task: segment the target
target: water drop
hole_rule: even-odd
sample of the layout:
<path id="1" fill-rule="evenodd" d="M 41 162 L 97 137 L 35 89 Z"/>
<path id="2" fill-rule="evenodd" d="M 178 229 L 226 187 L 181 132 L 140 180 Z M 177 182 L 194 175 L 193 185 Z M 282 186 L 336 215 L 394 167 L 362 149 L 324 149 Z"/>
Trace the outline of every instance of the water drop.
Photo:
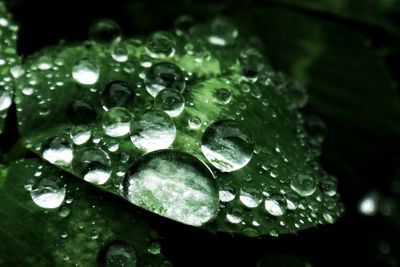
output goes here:
<path id="1" fill-rule="evenodd" d="M 80 145 L 84 144 L 88 141 L 89 141 L 91 137 L 91 133 L 90 129 L 84 126 L 79 125 L 74 127 L 73 127 L 70 133 L 70 137 L 72 141 L 75 145 Z"/>
<path id="2" fill-rule="evenodd" d="M 32 95 L 34 93 L 34 89 L 31 87 L 25 87 L 24 89 L 23 87 L 22 93 L 27 96 Z"/>
<path id="3" fill-rule="evenodd" d="M 293 190 L 301 196 L 305 197 L 308 196 L 312 195 L 315 191 L 316 190 L 316 186 L 315 179 L 311 176 L 307 174 L 298 174 L 292 178 L 290 185 L 292 189 Z"/>
<path id="4" fill-rule="evenodd" d="M 82 100 L 76 100 L 71 103 L 69 107 L 66 111 L 66 115 L 72 123 L 76 124 L 87 123 L 93 122 L 97 118 L 97 114 L 95 109 L 88 103 Z"/>
<path id="5" fill-rule="evenodd" d="M 219 205 L 217 185 L 210 170 L 200 161 L 192 155 L 180 152 L 169 150 L 162 150 L 146 154 L 142 159 L 131 166 L 127 175 L 124 181 L 124 192 L 127 199 L 133 203 L 156 213 L 183 223 L 196 226 L 200 226 L 214 218 L 218 212 Z"/>
<path id="6" fill-rule="evenodd" d="M 231 120 L 221 120 L 210 125 L 203 134 L 201 141 L 201 149 L 203 154 L 212 165 L 221 171 L 226 172 L 231 172 L 239 169 L 248 164 L 252 157 L 254 148 L 254 143 L 251 135 L 244 127 L 241 123 Z"/>
<path id="7" fill-rule="evenodd" d="M 121 137 L 125 136 L 129 133 L 130 129 L 130 125 L 132 117 L 131 113 L 126 109 L 121 107 L 116 107 L 109 110 L 104 114 L 102 126 L 106 134 L 107 135 L 111 137 Z"/>
<path id="8" fill-rule="evenodd" d="M 238 36 L 238 31 L 236 27 L 228 20 L 224 18 L 215 18 L 211 23 L 210 28 L 210 32 L 208 38 L 209 43 L 219 46 L 227 46 L 231 45 L 235 43 Z"/>
<path id="9" fill-rule="evenodd" d="M 158 32 L 153 34 L 147 42 L 145 46 L 146 50 L 150 57 L 157 58 L 161 58 L 172 57 L 175 53 L 175 46 L 174 42 L 172 38 L 169 34 L 162 32 Z"/>
<path id="10" fill-rule="evenodd" d="M 160 92 L 159 92 L 155 98 L 155 103 L 154 101 L 155 108 L 156 108 L 163 111 L 169 115 L 171 117 L 176 117 L 180 115 L 184 109 L 185 104 L 185 100 L 181 93 L 178 90 L 174 89 L 165 89 Z"/>
<path id="11" fill-rule="evenodd" d="M 116 241 L 109 244 L 101 250 L 97 258 L 98 263 L 99 267 L 136 267 L 137 263 L 137 256 L 135 251 L 133 247 L 126 243 L 121 241 Z"/>
<path id="12" fill-rule="evenodd" d="M 243 209 L 239 207 L 230 207 L 232 208 L 228 208 L 226 215 L 226 219 L 229 220 L 227 221 L 233 224 L 240 224 L 238 223 L 242 222 L 244 213 Z"/>
<path id="13" fill-rule="evenodd" d="M 72 167 L 75 173 L 84 178 L 84 180 L 94 184 L 101 185 L 107 182 L 111 175 L 111 160 L 106 152 L 98 148 L 83 148 L 77 152 L 72 162 Z"/>
<path id="14" fill-rule="evenodd" d="M 122 63 L 127 61 L 129 57 L 128 52 L 126 45 L 120 44 L 121 43 L 116 43 L 111 49 L 111 55 L 114 60 L 118 62 Z"/>
<path id="15" fill-rule="evenodd" d="M 0 86 L 0 111 L 6 110 L 7 109 L 11 106 L 12 102 L 12 96 L 10 92 L 6 90 L 3 86 Z"/>
<path id="16" fill-rule="evenodd" d="M 174 142 L 176 134 L 176 129 L 174 124 L 171 118 L 164 112 L 155 110 L 157 111 L 149 111 L 141 116 L 135 116 L 131 123 L 131 127 L 130 131 L 132 143 L 139 148 L 148 152 L 161 149 L 167 148 Z"/>
<path id="17" fill-rule="evenodd" d="M 154 97 L 162 90 L 166 88 L 171 88 L 176 89 L 181 92 L 185 89 L 186 83 L 183 73 L 179 67 L 172 63 L 166 62 L 162 62 L 152 66 L 146 73 L 145 81 L 145 85 L 148 93 Z"/>
<path id="18" fill-rule="evenodd" d="M 128 108 L 132 107 L 135 101 L 135 94 L 132 86 L 125 82 L 121 81 L 115 81 L 108 83 L 104 89 L 101 93 L 101 101 L 103 109 L 107 110 L 113 107 L 123 107 Z"/>
<path id="19" fill-rule="evenodd" d="M 103 43 L 110 43 L 119 41 L 121 38 L 121 30 L 118 24 L 114 21 L 110 19 L 102 19 L 95 21 L 91 26 L 89 30 L 89 35 L 90 39 Z"/>
<path id="20" fill-rule="evenodd" d="M 60 166 L 68 166 L 71 162 L 73 158 L 73 152 L 71 144 L 63 138 L 59 137 L 52 137 L 54 138 L 49 138 L 44 141 L 41 146 L 41 151 L 42 157 L 53 164 Z"/>
<path id="21" fill-rule="evenodd" d="M 359 211 L 364 215 L 369 216 L 373 216 L 377 214 L 378 210 L 379 195 L 375 192 L 371 192 L 364 196 L 360 201 L 358 207 Z"/>
<path id="22" fill-rule="evenodd" d="M 159 243 L 154 242 L 148 247 L 147 251 L 151 254 L 155 255 L 159 255 L 161 252 L 161 247 Z"/>
<path id="23" fill-rule="evenodd" d="M 45 174 L 41 176 L 34 179 L 30 193 L 32 199 L 37 206 L 44 208 L 51 209 L 58 208 L 63 202 L 65 198 L 66 192 L 66 187 L 63 176 L 55 173 Z"/>
<path id="24" fill-rule="evenodd" d="M 337 192 L 337 181 L 335 177 L 328 175 L 330 176 L 326 176 L 320 183 L 320 187 L 322 192 L 329 196 L 334 196 Z"/>
<path id="25" fill-rule="evenodd" d="M 278 195 L 274 195 L 265 199 L 265 208 L 267 212 L 273 216 L 282 216 L 286 211 L 287 204 L 285 198 L 282 197 Z"/>
<path id="26" fill-rule="evenodd" d="M 254 208 L 260 205 L 263 199 L 262 198 L 262 193 L 258 189 L 252 188 L 242 188 L 240 191 L 239 199 L 243 205 L 249 208 Z"/>
<path id="27" fill-rule="evenodd" d="M 234 187 L 232 185 L 228 184 L 229 185 L 225 185 L 221 187 L 220 186 L 219 193 L 219 198 L 221 202 L 229 202 L 235 199 L 236 195 L 236 191 Z"/>
<path id="28" fill-rule="evenodd" d="M 251 82 L 255 82 L 258 78 L 259 75 L 264 68 L 265 67 L 265 63 L 264 58 L 261 53 L 257 50 L 253 48 L 250 48 L 245 50 L 240 53 L 239 60 L 244 78 L 246 80 Z"/>
<path id="29" fill-rule="evenodd" d="M 72 71 L 72 76 L 76 82 L 77 82 L 84 85 L 91 85 L 95 84 L 98 80 L 100 75 L 100 71 L 98 67 L 88 59 L 82 59 L 73 66 Z"/>
<path id="30" fill-rule="evenodd" d="M 64 205 L 65 206 L 61 206 L 59 209 L 59 213 L 60 217 L 64 218 L 69 216 L 70 212 L 71 212 L 70 209 L 69 207 L 68 209 L 68 207 Z"/>
<path id="31" fill-rule="evenodd" d="M 193 129 L 197 129 L 200 128 L 201 124 L 201 119 L 198 117 L 195 116 L 188 119 L 188 124 L 189 128 Z"/>
<path id="32" fill-rule="evenodd" d="M 216 89 L 214 93 L 214 96 L 217 101 L 218 102 L 222 104 L 228 104 L 232 98 L 231 93 L 229 90 L 230 89 L 222 88 L 218 88 L 220 89 Z"/>

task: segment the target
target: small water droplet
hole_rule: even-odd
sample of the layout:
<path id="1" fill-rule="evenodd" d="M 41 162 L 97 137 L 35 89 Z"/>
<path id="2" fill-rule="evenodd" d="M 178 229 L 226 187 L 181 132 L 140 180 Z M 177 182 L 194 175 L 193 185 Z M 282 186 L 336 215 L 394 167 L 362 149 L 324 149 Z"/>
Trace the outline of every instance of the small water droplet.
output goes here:
<path id="1" fill-rule="evenodd" d="M 23 87 L 22 93 L 27 96 L 32 95 L 34 93 L 34 89 L 31 87 L 25 87 L 24 89 Z"/>
<path id="2" fill-rule="evenodd" d="M 128 173 L 124 181 L 124 192 L 127 199 L 133 203 L 156 213 L 183 223 L 196 226 L 200 226 L 214 218 L 218 212 L 219 204 L 217 187 L 211 171 L 200 161 L 195 157 L 185 153 L 169 150 L 162 150 L 147 154 L 130 168 Z"/>
<path id="3" fill-rule="evenodd" d="M 84 85 L 91 85 L 95 84 L 98 80 L 100 75 L 100 71 L 98 67 L 88 59 L 82 59 L 73 66 L 72 71 L 72 76 L 76 82 L 77 82 Z"/>
<path id="4" fill-rule="evenodd" d="M 254 208 L 260 205 L 263 199 L 262 198 L 262 193 L 258 189 L 252 188 L 242 188 L 240 191 L 239 199 L 243 205 L 249 208 Z"/>
<path id="5" fill-rule="evenodd" d="M 131 127 L 130 131 L 132 143 L 139 148 L 148 152 L 156 150 L 163 149 L 167 148 L 174 142 L 176 134 L 176 129 L 174 124 L 171 118 L 164 112 L 155 110 L 157 111 L 149 111 L 141 116 L 135 116 L 131 123 Z"/>
<path id="6" fill-rule="evenodd" d="M 320 182 L 320 187 L 322 192 L 329 196 L 334 196 L 337 192 L 337 181 L 335 177 L 328 175 Z"/>
<path id="7" fill-rule="evenodd" d="M 73 127 L 70 133 L 70 137 L 72 141 L 75 145 L 80 145 L 84 144 L 91 139 L 91 132 L 89 128 L 84 126 L 79 125 L 74 127 Z"/>
<path id="8" fill-rule="evenodd" d="M 267 212 L 273 216 L 282 216 L 286 211 L 287 204 L 285 198 L 282 197 L 278 195 L 273 195 L 265 199 L 265 208 Z"/>
<path id="9" fill-rule="evenodd" d="M 96 110 L 88 103 L 82 100 L 76 100 L 71 103 L 69 107 L 66 111 L 66 115 L 70 120 L 73 124 L 90 123 L 96 120 L 97 116 Z"/>
<path id="10" fill-rule="evenodd" d="M 147 251 L 151 254 L 155 255 L 159 255 L 161 252 L 161 247 L 159 243 L 154 242 L 148 247 Z"/>
<path id="11" fill-rule="evenodd" d="M 241 123 L 231 120 L 223 120 L 214 123 L 207 128 L 202 137 L 201 142 L 201 149 L 203 154 L 212 165 L 221 171 L 226 172 L 231 172 L 239 169 L 248 164 L 252 157 L 254 148 L 254 143 L 251 135 L 244 127 Z"/>
<path id="12" fill-rule="evenodd" d="M 101 185 L 107 182 L 111 175 L 111 160 L 106 152 L 98 148 L 83 148 L 77 152 L 72 162 L 72 167 L 75 173 L 84 178 L 84 180 L 94 184 Z"/>
<path id="13" fill-rule="evenodd" d="M 214 96 L 217 101 L 218 102 L 222 104 L 228 104 L 231 100 L 232 96 L 231 95 L 231 91 L 230 93 L 229 89 L 224 88 L 220 88 L 215 90 Z"/>
<path id="14" fill-rule="evenodd" d="M 59 137 L 52 137 L 54 138 L 49 138 L 44 141 L 41 146 L 41 151 L 42 157 L 53 164 L 60 166 L 68 166 L 71 162 L 73 158 L 73 152 L 71 144 L 63 138 Z"/>
<path id="15" fill-rule="evenodd" d="M 307 174 L 298 174 L 292 178 L 290 185 L 292 189 L 293 190 L 301 196 L 305 197 L 308 196 L 312 195 L 316 190 L 316 186 L 315 179 L 311 176 Z"/>
<path id="16" fill-rule="evenodd" d="M 171 36 L 167 33 L 162 32 L 159 32 L 152 34 L 145 46 L 146 50 L 150 57 L 155 58 L 163 58 L 172 57 L 175 53 L 175 45 L 172 36 Z"/>
<path id="17" fill-rule="evenodd" d="M 242 222 L 244 213 L 243 209 L 239 207 L 230 207 L 232 208 L 228 208 L 226 215 L 226 219 L 229 220 L 227 221 L 233 224 L 240 224 L 238 223 Z"/>
<path id="18" fill-rule="evenodd" d="M 121 43 L 116 43 L 116 44 L 112 46 L 111 55 L 114 60 L 118 62 L 122 63 L 127 61 L 129 57 L 128 51 L 126 45 L 120 44 Z"/>
<path id="19" fill-rule="evenodd" d="M 185 89 L 186 83 L 183 73 L 179 67 L 172 63 L 166 62 L 162 62 L 152 66 L 146 73 L 145 81 L 145 85 L 148 93 L 154 97 L 162 90 L 166 88 L 171 88 L 176 89 L 181 92 Z"/>
<path id="20" fill-rule="evenodd" d="M 126 109 L 121 107 L 114 107 L 116 108 L 112 108 L 105 113 L 103 119 L 102 126 L 106 134 L 107 135 L 111 137 L 123 137 L 127 135 L 129 133 L 130 129 L 130 125 L 132 117 L 131 113 Z"/>
<path id="21" fill-rule="evenodd" d="M 64 218 L 69 216 L 70 212 L 71 212 L 69 207 L 64 205 L 65 206 L 61 206 L 59 209 L 59 213 L 60 217 Z"/>
<path id="22" fill-rule="evenodd" d="M 198 117 L 195 116 L 188 119 L 188 124 L 189 128 L 193 129 L 197 129 L 200 128 L 201 124 L 201 119 Z"/>
<path id="23" fill-rule="evenodd" d="M 180 115 L 184 109 L 185 105 L 185 100 L 181 93 L 178 90 L 174 89 L 165 89 L 161 91 L 160 91 L 155 98 L 155 103 L 154 101 L 155 108 L 156 108 L 163 111 L 169 115 L 171 117 L 176 117 Z"/>
<path id="24" fill-rule="evenodd" d="M 235 199 L 236 195 L 236 191 L 234 187 L 232 185 L 228 184 L 220 187 L 219 192 L 219 198 L 221 202 L 229 202 Z"/>

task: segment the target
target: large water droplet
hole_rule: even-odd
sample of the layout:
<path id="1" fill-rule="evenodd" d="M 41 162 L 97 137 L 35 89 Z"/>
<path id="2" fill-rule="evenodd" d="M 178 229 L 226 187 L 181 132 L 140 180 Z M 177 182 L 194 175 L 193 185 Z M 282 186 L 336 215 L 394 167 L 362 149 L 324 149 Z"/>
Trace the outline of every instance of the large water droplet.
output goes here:
<path id="1" fill-rule="evenodd" d="M 176 117 L 180 115 L 184 109 L 185 104 L 185 100 L 181 93 L 177 90 L 173 89 L 165 89 L 160 92 L 159 92 L 155 98 L 155 107 L 160 110 L 164 111 L 166 113 L 171 117 Z"/>
<path id="2" fill-rule="evenodd" d="M 106 85 L 104 89 L 101 94 L 101 101 L 103 109 L 107 110 L 113 107 L 123 107 L 128 108 L 133 106 L 135 99 L 135 94 L 132 86 L 125 82 L 121 81 L 113 81 Z"/>
<path id="3" fill-rule="evenodd" d="M 173 41 L 173 38 L 166 33 L 162 32 L 158 32 L 153 34 L 147 42 L 145 48 L 149 55 L 150 56 L 154 58 L 161 58 L 172 57 L 175 53 L 175 45 Z"/>
<path id="4" fill-rule="evenodd" d="M 55 137 L 53 138 L 49 138 L 44 141 L 41 146 L 41 151 L 42 157 L 53 164 L 61 166 L 66 166 L 70 164 L 73 158 L 73 152 L 71 144 L 66 140 L 63 138 L 59 137 Z"/>
<path id="5" fill-rule="evenodd" d="M 131 113 L 126 109 L 121 107 L 114 107 L 116 108 L 112 108 L 105 113 L 103 119 L 103 123 L 102 125 L 105 132 L 108 136 L 113 137 L 121 137 L 125 136 L 129 133 L 130 129 L 130 125 L 132 117 Z"/>
<path id="6" fill-rule="evenodd" d="M 127 176 L 124 182 L 124 192 L 129 201 L 156 213 L 186 224 L 199 226 L 209 221 L 215 217 L 218 212 L 219 203 L 217 185 L 210 170 L 200 161 L 196 158 L 188 154 L 169 150 L 162 150 L 147 154 L 138 162 L 131 167 Z"/>
<path id="7" fill-rule="evenodd" d="M 265 208 L 268 213 L 274 216 L 282 216 L 286 211 L 287 205 L 286 200 L 282 197 L 278 195 L 274 195 L 276 196 L 273 196 L 266 198 L 265 203 Z"/>
<path id="8" fill-rule="evenodd" d="M 60 174 L 47 173 L 39 176 L 40 177 L 35 177 L 30 192 L 31 197 L 35 204 L 43 208 L 51 209 L 58 208 L 63 202 L 65 198 L 66 194 L 66 187 L 63 176 Z"/>
<path id="9" fill-rule="evenodd" d="M 98 80 L 100 75 L 100 71 L 98 67 L 88 59 L 82 59 L 72 67 L 72 76 L 76 82 L 77 82 L 84 85 L 91 85 L 95 84 Z"/>
<path id="10" fill-rule="evenodd" d="M 103 43 L 110 43 L 118 41 L 121 39 L 121 30 L 118 24 L 114 21 L 110 19 L 102 19 L 95 21 L 91 26 L 89 30 L 89 35 L 90 39 Z"/>
<path id="11" fill-rule="evenodd" d="M 146 88 L 150 95 L 154 97 L 162 90 L 166 88 L 171 88 L 176 89 L 181 92 L 185 89 L 186 84 L 185 79 L 183 73 L 179 67 L 174 64 L 166 62 L 162 62 L 157 64 L 156 64 L 151 67 L 146 74 L 145 80 L 145 84 Z"/>
<path id="12" fill-rule="evenodd" d="M 168 148 L 172 144 L 175 139 L 176 133 L 176 129 L 174 124 L 172 120 L 165 112 L 159 111 L 150 111 L 140 116 L 136 116 L 131 123 L 131 127 L 130 131 L 132 143 L 139 148 L 148 152 L 161 149 Z"/>
<path id="13" fill-rule="evenodd" d="M 91 137 L 91 132 L 89 128 L 84 126 L 79 125 L 74 127 L 73 127 L 70 133 L 70 137 L 74 144 L 77 145 L 81 145 L 86 143 Z"/>
<path id="14" fill-rule="evenodd" d="M 11 106 L 12 102 L 12 95 L 2 86 L 0 86 L 0 111 L 1 111 L 5 110 Z"/>
<path id="15" fill-rule="evenodd" d="M 211 164 L 221 171 L 226 172 L 234 171 L 243 167 L 248 164 L 252 157 L 254 148 L 254 143 L 251 135 L 244 127 L 241 123 L 231 120 L 223 120 L 214 123 L 207 128 L 202 137 L 201 142 L 201 151 Z"/>
<path id="16" fill-rule="evenodd" d="M 120 241 L 116 241 L 109 244 L 101 250 L 99 254 L 97 259 L 99 267 L 136 267 L 137 263 L 137 256 L 135 251 L 133 247 L 125 242 Z"/>
<path id="17" fill-rule="evenodd" d="M 315 191 L 316 190 L 316 186 L 315 179 L 311 176 L 307 174 L 298 174 L 292 178 L 290 185 L 293 190 L 301 196 L 305 197 L 308 196 L 312 195 Z"/>
<path id="18" fill-rule="evenodd" d="M 238 36 L 238 31 L 236 27 L 228 20 L 224 18 L 217 18 L 212 21 L 212 22 L 210 26 L 210 32 L 208 38 L 208 40 L 211 44 L 219 46 L 226 46 L 231 45 L 235 43 Z"/>
<path id="19" fill-rule="evenodd" d="M 107 182 L 111 175 L 111 161 L 107 153 L 102 150 L 98 148 L 83 148 L 77 152 L 72 162 L 72 167 L 75 172 L 85 180 L 89 182 L 94 184 L 101 185 Z"/>

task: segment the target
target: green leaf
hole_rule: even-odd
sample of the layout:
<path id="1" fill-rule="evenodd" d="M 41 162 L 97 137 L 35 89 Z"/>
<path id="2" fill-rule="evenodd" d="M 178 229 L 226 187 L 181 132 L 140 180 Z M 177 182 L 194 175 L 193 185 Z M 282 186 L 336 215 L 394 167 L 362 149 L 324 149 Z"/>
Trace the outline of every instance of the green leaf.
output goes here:
<path id="1" fill-rule="evenodd" d="M 365 174 L 356 171 L 365 169 L 364 158 L 376 158 L 377 151 L 381 151 L 385 147 L 396 144 L 400 133 L 400 126 L 398 122 L 400 115 L 400 99 L 395 87 L 395 83 L 389 74 L 381 58 L 377 56 L 367 40 L 352 28 L 342 24 L 334 23 L 329 20 L 310 16 L 283 8 L 276 8 L 262 9 L 252 14 L 257 29 L 264 32 L 260 36 L 266 45 L 266 50 L 273 66 L 284 71 L 294 78 L 306 84 L 310 94 L 309 109 L 323 118 L 329 125 L 327 140 L 324 153 L 330 164 L 335 164 L 336 168 L 356 180 L 353 185 L 357 188 L 357 183 L 365 183 Z M 387 155 L 381 155 L 382 166 L 387 165 L 386 159 L 382 160 Z"/>
<path id="2" fill-rule="evenodd" d="M 5 118 L 6 118 L 8 109 L 12 103 L 14 88 L 14 79 L 13 75 L 19 76 L 21 70 L 16 66 L 18 59 L 16 52 L 17 27 L 11 19 L 11 16 L 8 12 L 3 2 L 0 2 L 0 30 L 1 34 L 0 39 L 0 53 L 1 57 L 0 62 L 0 131 L 1 134 L 3 131 Z"/>
<path id="3" fill-rule="evenodd" d="M 326 222 L 333 223 L 343 211 L 336 192 L 336 180 L 319 168 L 312 138 L 304 131 L 302 115 L 296 110 L 305 105 L 308 98 L 304 88 L 271 71 L 252 41 L 248 42 L 237 38 L 237 28 L 224 18 L 218 18 L 207 25 L 196 25 L 188 34 L 179 30 L 174 33 L 155 33 L 144 42 L 131 39 L 105 44 L 89 42 L 79 45 L 49 48 L 29 58 L 25 63 L 26 75 L 18 80 L 16 98 L 20 131 L 28 147 L 48 161 L 105 190 L 121 196 L 139 206 L 174 220 L 212 230 L 256 236 L 267 234 L 291 233 Z M 178 90 L 167 89 L 158 93 L 166 83 Z M 186 103 L 181 115 L 182 103 L 183 97 Z M 116 84 L 119 89 L 111 89 L 117 81 L 124 81 Z"/>
<path id="4" fill-rule="evenodd" d="M 9 167 L 7 171 L 0 171 L 0 212 L 1 216 L 0 227 L 0 266 L 7 266 L 105 266 L 110 266 L 112 260 L 135 266 L 172 266 L 160 255 L 157 234 L 149 228 L 143 220 L 140 212 L 110 195 L 107 195 L 59 170 L 53 166 L 40 160 L 23 160 Z"/>

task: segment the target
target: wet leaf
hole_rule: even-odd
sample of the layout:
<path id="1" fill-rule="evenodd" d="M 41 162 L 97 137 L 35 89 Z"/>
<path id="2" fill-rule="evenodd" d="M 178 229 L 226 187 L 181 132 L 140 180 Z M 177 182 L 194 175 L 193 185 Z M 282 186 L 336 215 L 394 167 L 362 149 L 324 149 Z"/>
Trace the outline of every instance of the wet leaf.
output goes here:
<path id="1" fill-rule="evenodd" d="M 330 177 L 318 166 L 317 159 L 319 144 L 305 131 L 302 116 L 298 110 L 307 103 L 307 93 L 302 86 L 272 72 L 258 50 L 256 41 L 242 41 L 235 25 L 225 18 L 217 18 L 206 25 L 196 25 L 187 33 L 179 29 L 171 33 L 155 33 L 143 41 L 135 39 L 113 40 L 108 44 L 90 41 L 80 45 L 62 45 L 39 52 L 26 61 L 26 75 L 18 80 L 16 98 L 20 131 L 28 147 L 48 161 L 105 190 L 121 196 L 139 206 L 174 220 L 212 230 L 255 236 L 266 234 L 292 233 L 318 224 L 333 223 L 343 211 L 343 207 L 339 204 L 335 178 Z"/>
<path id="2" fill-rule="evenodd" d="M 74 178 L 57 168 L 41 160 L 23 160 L 11 166 L 7 169 L 0 169 L 0 212 L 2 220 L 0 222 L 0 266 L 9 266 L 117 266 L 114 264 L 129 264 L 129 266 L 170 266 L 159 252 L 152 249 L 158 244 L 158 237 L 143 220 L 140 213 L 114 197 L 106 194 Z"/>
<path id="3" fill-rule="evenodd" d="M 1 54 L 0 63 L 0 133 L 4 132 L 3 131 L 5 118 L 6 118 L 8 109 L 11 105 L 13 101 L 14 83 L 14 76 L 20 75 L 21 71 L 16 64 L 18 60 L 16 52 L 17 27 L 12 20 L 10 15 L 7 11 L 5 6 L 3 2 L 0 2 L 0 30 L 1 34 L 0 39 L 0 56 Z"/>

